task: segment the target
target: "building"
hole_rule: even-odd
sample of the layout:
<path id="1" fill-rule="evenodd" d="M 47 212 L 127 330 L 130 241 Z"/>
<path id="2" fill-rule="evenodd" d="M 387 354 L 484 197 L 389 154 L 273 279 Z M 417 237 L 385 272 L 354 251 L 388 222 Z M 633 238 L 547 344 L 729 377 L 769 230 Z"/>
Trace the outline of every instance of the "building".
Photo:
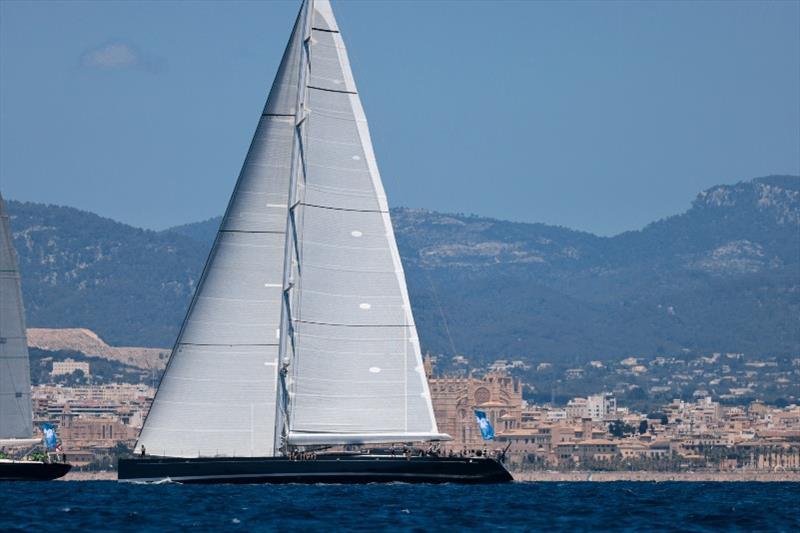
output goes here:
<path id="1" fill-rule="evenodd" d="M 593 421 L 603 421 L 613 419 L 617 413 L 617 406 L 616 399 L 611 392 L 588 396 L 586 405 L 589 418 Z"/>
<path id="2" fill-rule="evenodd" d="M 85 376 L 90 376 L 90 366 L 88 362 L 79 362 L 67 357 L 64 361 L 54 361 L 50 376 L 66 375 L 71 374 L 78 370 L 82 371 Z"/>
<path id="3" fill-rule="evenodd" d="M 574 398 L 568 402 L 565 409 L 566 413 L 566 418 L 572 420 L 590 419 L 595 422 L 599 421 L 612 420 L 617 413 L 617 406 L 616 399 L 612 393 L 602 393 L 589 396 L 586 398 Z"/>
<path id="4" fill-rule="evenodd" d="M 59 417 L 58 427 L 59 435 L 66 449 L 70 450 L 96 448 L 101 447 L 110 448 L 119 442 L 133 443 L 137 437 L 138 431 L 134 428 L 123 423 L 118 418 L 111 416 L 82 416 L 73 412 L 67 406 Z"/>
<path id="5" fill-rule="evenodd" d="M 595 461 L 601 460 L 606 462 L 611 460 L 618 454 L 618 447 L 616 443 L 606 439 L 589 439 L 581 441 L 575 444 L 574 452 L 578 462 Z"/>
<path id="6" fill-rule="evenodd" d="M 425 356 L 425 368 L 429 383 L 434 411 L 439 431 L 450 435 L 454 440 L 446 444 L 449 449 L 474 448 L 482 447 L 484 443 L 474 415 L 476 409 L 485 412 L 497 434 L 518 428 L 520 422 L 523 402 L 521 384 L 508 375 L 504 370 L 489 371 L 483 378 L 471 377 L 433 377 L 433 366 L 430 356 Z"/>

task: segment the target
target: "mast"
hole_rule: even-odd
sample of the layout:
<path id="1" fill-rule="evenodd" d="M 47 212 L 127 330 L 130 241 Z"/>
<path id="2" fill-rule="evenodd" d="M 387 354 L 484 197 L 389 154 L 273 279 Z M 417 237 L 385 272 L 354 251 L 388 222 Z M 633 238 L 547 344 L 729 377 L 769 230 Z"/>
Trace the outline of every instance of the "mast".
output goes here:
<path id="1" fill-rule="evenodd" d="M 293 340 L 292 311 L 292 292 L 295 281 L 292 270 L 293 263 L 299 264 L 299 258 L 297 237 L 298 231 L 298 219 L 296 209 L 298 205 L 298 181 L 304 166 L 303 144 L 307 96 L 307 82 L 310 66 L 311 23 L 314 10 L 314 0 L 305 0 L 301 8 L 298 26 L 301 32 L 302 47 L 297 67 L 298 71 L 298 80 L 297 97 L 295 108 L 291 170 L 289 180 L 287 227 L 284 250 L 284 263 L 282 287 L 279 351 L 279 373 L 277 391 L 274 450 L 283 454 L 287 452 L 286 440 L 290 415 L 288 383 L 291 360 L 289 345 Z"/>

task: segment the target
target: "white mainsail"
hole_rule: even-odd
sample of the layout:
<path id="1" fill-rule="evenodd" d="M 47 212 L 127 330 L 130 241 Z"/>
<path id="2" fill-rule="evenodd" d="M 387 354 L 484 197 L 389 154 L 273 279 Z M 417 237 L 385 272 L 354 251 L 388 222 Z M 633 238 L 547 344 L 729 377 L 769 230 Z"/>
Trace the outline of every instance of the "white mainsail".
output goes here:
<path id="1" fill-rule="evenodd" d="M 296 445 L 413 441 L 448 438 L 437 431 L 401 264 L 365 118 L 339 31 L 328 0 L 307 0 L 303 4 L 231 200 L 137 446 L 157 455 L 192 457 L 204 455 L 241 456 L 270 456 Z"/>
<path id="2" fill-rule="evenodd" d="M 308 65 L 299 126 L 300 158 L 294 214 L 297 222 L 296 243 L 288 257 L 293 258 L 291 285 L 291 341 L 288 345 L 288 443 L 298 445 L 425 440 L 447 438 L 437 430 L 403 272 L 365 116 L 350 67 L 347 52 L 328 0 L 315 0 L 310 11 Z"/>
<path id="3" fill-rule="evenodd" d="M 12 439 L 29 439 L 33 434 L 30 373 L 24 310 L 22 302 L 20 276 L 10 228 L 10 224 L 3 199 L 0 194 L 0 440 L 0 444 L 7 447 L 15 443 Z M 36 439 L 26 443 L 40 442 Z"/>

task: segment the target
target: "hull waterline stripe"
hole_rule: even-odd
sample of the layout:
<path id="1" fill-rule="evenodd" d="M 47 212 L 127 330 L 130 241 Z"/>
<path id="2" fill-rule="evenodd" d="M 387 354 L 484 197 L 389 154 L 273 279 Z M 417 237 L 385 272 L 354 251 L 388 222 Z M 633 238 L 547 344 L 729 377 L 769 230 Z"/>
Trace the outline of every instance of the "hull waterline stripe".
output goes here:
<path id="1" fill-rule="evenodd" d="M 324 473 L 320 472 L 296 473 L 286 472 L 282 473 L 245 474 L 223 475 L 187 476 L 172 477 L 172 476 L 148 478 L 140 478 L 118 479 L 119 482 L 157 482 L 167 480 L 177 482 L 184 480 L 225 479 L 267 478 L 282 477 L 387 477 L 418 478 L 453 479 L 480 479 L 488 476 L 484 474 L 465 475 L 461 474 L 444 474 L 402 473 L 386 472 L 388 473 L 366 472 L 336 472 Z"/>

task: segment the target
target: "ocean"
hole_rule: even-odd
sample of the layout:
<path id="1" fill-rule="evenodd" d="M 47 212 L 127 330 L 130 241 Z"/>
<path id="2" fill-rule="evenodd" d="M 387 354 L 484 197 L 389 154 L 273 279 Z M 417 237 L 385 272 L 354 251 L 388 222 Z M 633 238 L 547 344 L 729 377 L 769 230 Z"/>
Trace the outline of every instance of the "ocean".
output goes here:
<path id="1" fill-rule="evenodd" d="M 84 482 L 0 483 L 0 531 L 39 531 L 56 532 L 106 530 L 127 531 L 217 531 L 282 530 L 291 531 L 354 530 L 428 531 L 495 530 L 520 531 L 532 530 L 563 531 L 598 530 L 635 531 L 800 531 L 800 483 L 707 483 L 653 482 L 515 483 L 493 486 L 433 485 L 227 485 L 187 486 L 175 484 L 149 485 L 119 484 L 112 481 Z"/>

